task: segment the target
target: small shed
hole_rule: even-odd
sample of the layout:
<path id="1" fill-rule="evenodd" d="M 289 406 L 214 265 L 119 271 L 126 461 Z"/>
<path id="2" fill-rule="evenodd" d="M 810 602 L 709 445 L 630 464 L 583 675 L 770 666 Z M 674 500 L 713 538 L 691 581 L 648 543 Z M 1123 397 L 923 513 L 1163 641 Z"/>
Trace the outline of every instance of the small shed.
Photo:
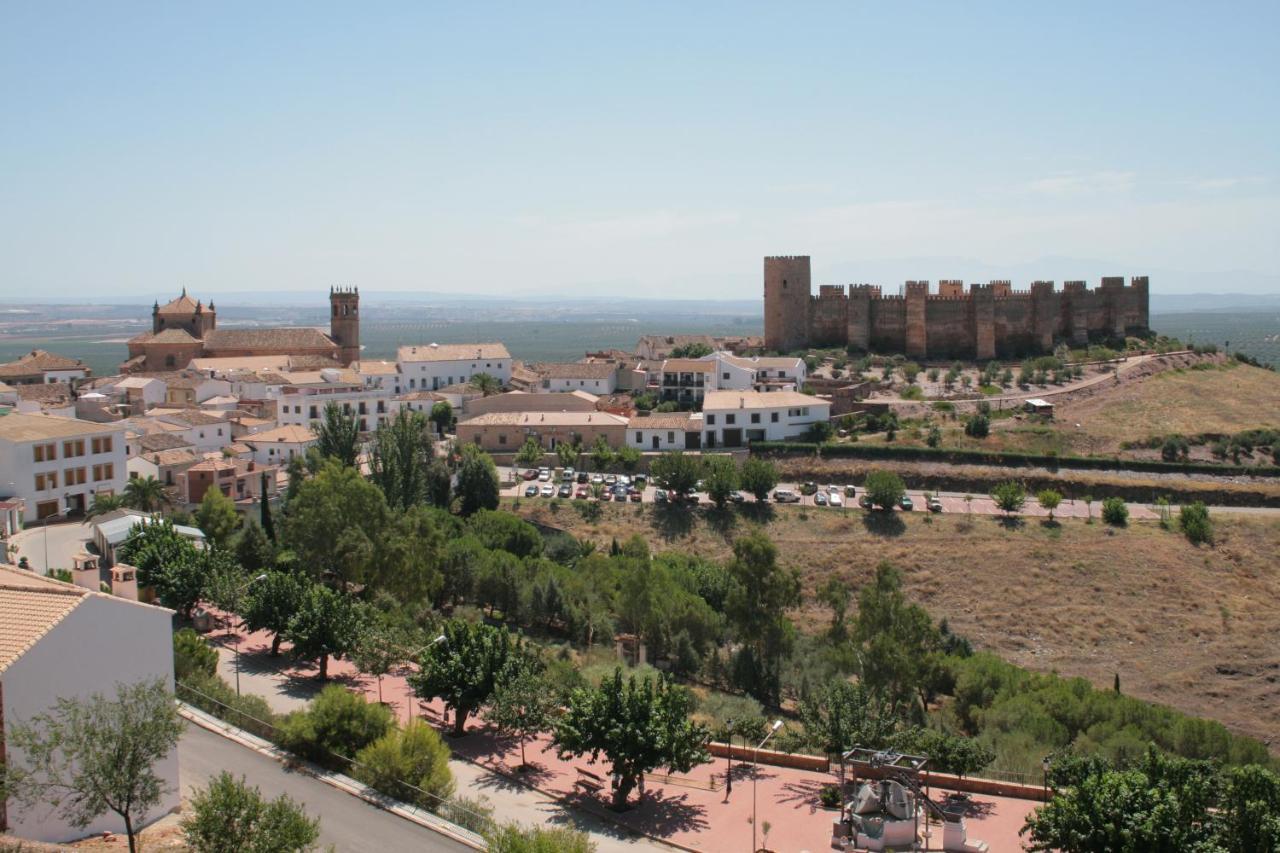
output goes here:
<path id="1" fill-rule="evenodd" d="M 1031 398 L 1024 401 L 1024 409 L 1027 413 L 1039 415 L 1052 418 L 1054 407 L 1052 403 L 1041 398 Z"/>

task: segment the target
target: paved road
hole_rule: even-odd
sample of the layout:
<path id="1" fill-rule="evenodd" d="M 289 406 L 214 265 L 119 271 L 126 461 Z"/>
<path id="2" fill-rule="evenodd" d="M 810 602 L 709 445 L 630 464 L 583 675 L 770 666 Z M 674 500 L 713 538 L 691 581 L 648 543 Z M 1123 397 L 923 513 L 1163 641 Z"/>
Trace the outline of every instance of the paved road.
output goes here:
<path id="1" fill-rule="evenodd" d="M 311 816 L 320 818 L 320 844 L 324 847 L 331 845 L 341 853 L 387 853 L 412 850 L 435 851 L 469 851 L 466 846 L 368 804 L 358 798 L 331 787 L 302 773 L 288 771 L 280 764 L 218 735 L 190 724 L 181 738 L 179 748 L 180 782 L 183 793 L 189 795 L 191 787 L 202 785 L 225 769 L 259 787 L 263 794 L 273 798 L 284 792 L 304 806 Z"/>

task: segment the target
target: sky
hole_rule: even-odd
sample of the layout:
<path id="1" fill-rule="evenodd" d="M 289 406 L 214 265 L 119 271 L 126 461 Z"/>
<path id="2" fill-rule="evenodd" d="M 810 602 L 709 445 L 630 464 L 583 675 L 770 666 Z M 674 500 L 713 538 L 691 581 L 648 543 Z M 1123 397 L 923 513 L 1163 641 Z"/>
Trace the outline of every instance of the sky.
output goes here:
<path id="1" fill-rule="evenodd" d="M 320 290 L 339 283 L 377 291 L 754 298 L 761 292 L 761 258 L 771 254 L 811 254 L 815 283 L 983 276 L 1019 279 L 1148 274 L 1171 290 L 1280 292 L 1280 3 L 625 3 L 107 3 L 0 0 L 0 299 L 83 295 L 101 300 L 187 288 L 200 295 L 262 290 Z"/>

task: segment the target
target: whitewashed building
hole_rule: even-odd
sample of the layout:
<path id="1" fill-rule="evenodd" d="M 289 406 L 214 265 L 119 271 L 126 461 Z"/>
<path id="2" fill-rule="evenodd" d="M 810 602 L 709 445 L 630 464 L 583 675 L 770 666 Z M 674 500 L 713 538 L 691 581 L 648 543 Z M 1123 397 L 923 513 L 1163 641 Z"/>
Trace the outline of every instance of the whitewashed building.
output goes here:
<path id="1" fill-rule="evenodd" d="M 82 513 L 91 508 L 95 494 L 113 494 L 122 489 L 127 476 L 125 431 L 119 424 L 91 422 L 39 414 L 11 413 L 0 418 L 0 498 L 21 498 L 25 505 L 24 520 L 28 522 L 70 513 Z"/>
<path id="2" fill-rule="evenodd" d="M 397 363 L 400 375 L 401 392 L 430 391 L 468 382 L 475 374 L 484 373 L 492 376 L 505 386 L 511 379 L 512 359 L 504 344 L 497 342 L 466 344 L 432 344 L 400 347 L 397 353 Z"/>
<path id="3" fill-rule="evenodd" d="M 707 392 L 703 405 L 703 444 L 704 449 L 745 447 L 752 441 L 774 441 L 798 438 L 804 435 L 815 422 L 829 422 L 831 405 L 829 401 L 794 391 L 742 391 L 726 390 Z"/>

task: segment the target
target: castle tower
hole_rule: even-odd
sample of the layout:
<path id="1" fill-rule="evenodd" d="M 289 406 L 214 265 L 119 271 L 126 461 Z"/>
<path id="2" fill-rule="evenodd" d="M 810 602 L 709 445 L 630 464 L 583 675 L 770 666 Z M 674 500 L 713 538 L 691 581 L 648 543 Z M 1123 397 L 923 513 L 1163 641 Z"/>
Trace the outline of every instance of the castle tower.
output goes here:
<path id="1" fill-rule="evenodd" d="M 807 347 L 809 340 L 809 308 L 811 287 L 810 256 L 778 256 L 764 258 L 765 348 L 782 352 L 788 352 Z"/>
<path id="2" fill-rule="evenodd" d="M 338 359 L 345 367 L 360 359 L 359 328 L 359 316 L 358 312 L 359 300 L 358 288 L 331 287 L 330 295 L 331 311 L 331 326 L 330 337 L 339 348 Z"/>
<path id="3" fill-rule="evenodd" d="M 925 359 L 927 352 L 927 326 L 926 317 L 929 286 L 929 281 L 907 281 L 905 290 L 906 300 L 906 355 L 911 358 Z"/>
<path id="4" fill-rule="evenodd" d="M 1034 281 L 1031 287 L 1032 317 L 1032 332 L 1036 347 L 1041 351 L 1047 353 L 1052 351 L 1057 315 L 1058 314 L 1053 281 Z"/>

